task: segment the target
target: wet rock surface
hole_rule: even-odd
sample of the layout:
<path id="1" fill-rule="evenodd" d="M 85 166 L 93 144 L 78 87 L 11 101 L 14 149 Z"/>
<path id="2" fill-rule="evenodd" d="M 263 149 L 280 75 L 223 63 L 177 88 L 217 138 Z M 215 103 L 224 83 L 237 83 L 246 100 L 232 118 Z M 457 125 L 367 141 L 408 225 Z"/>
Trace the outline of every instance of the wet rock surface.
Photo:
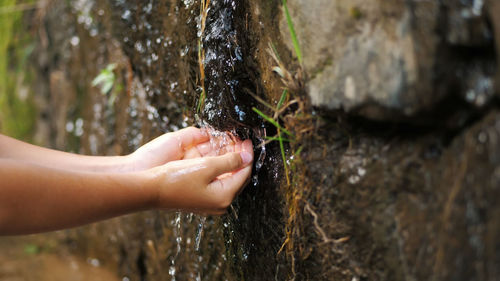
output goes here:
<path id="1" fill-rule="evenodd" d="M 350 128 L 351 138 L 350 143 L 339 133 L 334 134 L 335 128 L 323 127 L 313 139 L 304 159 L 310 168 L 305 181 L 307 186 L 314 187 L 306 204 L 313 206 L 319 220 L 309 220 L 303 228 L 314 232 L 315 242 L 325 247 L 316 247 L 307 242 L 300 245 L 306 249 L 299 266 L 300 280 L 315 279 L 311 276 L 322 276 L 316 280 L 329 280 L 334 276 L 340 280 L 452 280 L 495 280 L 499 253 L 487 246 L 499 243 L 491 232 L 496 233 L 497 212 L 499 151 L 497 146 L 499 113 L 493 111 L 451 138 L 440 132 L 425 130 L 416 135 L 417 128 L 386 128 L 371 124 L 372 131 Z M 342 243 L 326 242 L 322 232 L 330 239 L 349 236 L 349 240 Z M 304 208 L 304 216 L 313 218 L 313 213 Z M 296 253 L 301 253 L 297 245 Z M 470 263 L 478 265 L 471 268 Z"/>
<path id="2" fill-rule="evenodd" d="M 412 116 L 436 106 L 442 99 L 450 95 L 457 96 L 477 106 L 485 105 L 493 96 L 493 83 L 496 67 L 493 32 L 488 12 L 493 4 L 488 5 L 483 1 L 430 1 L 320 1 L 313 5 L 308 1 L 290 1 L 289 8 L 296 27 L 298 40 L 303 48 L 305 69 L 309 75 L 307 83 L 308 93 L 313 104 L 331 109 L 343 110 L 371 118 L 386 120 L 399 116 Z M 284 17 L 279 26 L 284 38 L 289 38 L 287 25 Z M 291 40 L 287 40 L 288 47 L 292 49 Z"/>
<path id="3" fill-rule="evenodd" d="M 252 45 L 245 27 L 246 22 L 241 19 L 246 18 L 248 22 L 247 4 L 243 1 L 212 1 L 208 9 L 205 29 L 201 35 L 202 46 L 204 50 L 203 66 L 205 75 L 204 87 L 206 97 L 203 103 L 204 105 L 202 117 L 217 128 L 221 130 L 229 130 L 240 127 L 257 127 L 259 121 L 256 115 L 252 113 L 251 108 L 256 105 L 256 100 L 247 92 L 256 93 L 260 83 L 254 64 L 254 60 L 251 54 Z M 226 105 L 221 108 L 221 104 Z"/>
<path id="4" fill-rule="evenodd" d="M 39 139 L 49 139 L 47 146 L 87 154 L 113 155 L 128 153 L 159 134 L 191 125 L 206 124 L 252 138 L 262 167 L 255 167 L 253 180 L 224 216 L 205 218 L 190 214 L 146 212 L 49 235 L 51 245 L 116 272 L 122 280 L 498 280 L 499 245 L 500 151 L 500 115 L 494 81 L 500 26 L 495 1 L 315 1 L 288 1 L 304 56 L 303 71 L 298 70 L 280 1 L 210 1 L 205 30 L 201 30 L 200 1 L 124 1 L 102 2 L 83 0 L 53 4 L 43 14 L 35 65 L 40 75 L 37 85 L 44 104 L 39 114 L 51 125 Z M 279 122 L 296 136 L 285 147 L 291 182 L 287 183 L 278 142 L 265 142 L 265 136 L 275 136 L 277 130 L 250 109 L 255 106 L 272 116 L 273 112 L 253 97 L 257 96 L 273 107 L 277 104 L 284 87 L 291 92 Z M 99 86 L 92 86 L 92 80 L 111 63 L 115 76 L 112 90 L 104 93 Z M 269 52 L 271 42 L 294 81 L 282 79 L 272 70 L 278 63 Z M 199 102 L 203 90 L 207 97 L 200 109 Z M 206 55 L 200 60 L 199 43 Z M 206 72 L 202 84 L 201 68 Z"/>

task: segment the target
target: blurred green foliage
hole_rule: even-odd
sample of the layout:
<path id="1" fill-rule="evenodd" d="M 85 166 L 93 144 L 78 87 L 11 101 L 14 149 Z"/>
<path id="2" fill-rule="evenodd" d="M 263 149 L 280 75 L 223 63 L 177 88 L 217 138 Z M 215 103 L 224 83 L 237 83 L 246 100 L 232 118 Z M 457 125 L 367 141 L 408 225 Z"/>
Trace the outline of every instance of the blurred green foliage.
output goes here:
<path id="1" fill-rule="evenodd" d="M 105 67 L 107 68 L 102 69 L 92 82 L 92 86 L 100 86 L 101 92 L 103 95 L 107 95 L 110 92 L 114 85 L 116 78 L 116 74 L 115 76 L 114 69 L 116 68 L 116 64 L 109 64 Z"/>
<path id="2" fill-rule="evenodd" d="M 24 247 L 24 253 L 30 255 L 34 255 L 39 254 L 41 249 L 40 248 L 38 245 L 34 244 L 26 244 Z"/>
<path id="3" fill-rule="evenodd" d="M 36 115 L 35 107 L 33 101 L 33 97 L 32 88 L 28 86 L 32 79 L 32 73 L 29 69 L 29 61 L 28 59 L 34 48 L 34 41 L 28 30 L 27 26 L 23 21 L 23 12 L 8 8 L 16 6 L 16 0 L 0 0 L 0 9 L 2 12 L 0 15 L 0 132 L 13 137 L 27 141 L 31 141 Z"/>

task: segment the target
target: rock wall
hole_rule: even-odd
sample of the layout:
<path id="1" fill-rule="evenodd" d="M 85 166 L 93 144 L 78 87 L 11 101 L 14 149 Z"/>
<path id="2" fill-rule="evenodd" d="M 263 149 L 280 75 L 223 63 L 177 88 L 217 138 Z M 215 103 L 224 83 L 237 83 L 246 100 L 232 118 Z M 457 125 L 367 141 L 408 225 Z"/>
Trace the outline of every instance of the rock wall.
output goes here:
<path id="1" fill-rule="evenodd" d="M 53 147 L 90 154 L 124 154 L 157 135 L 196 123 L 196 114 L 210 125 L 252 138 L 264 166 L 254 169 L 254 179 L 222 218 L 152 212 L 134 215 L 57 234 L 61 246 L 113 268 L 123 280 L 498 280 L 500 259 L 499 245 L 500 151 L 500 115 L 498 109 L 498 68 L 496 58 L 500 51 L 500 6 L 494 1 L 364 1 L 288 0 L 288 6 L 303 54 L 303 64 L 297 61 L 281 1 L 209 1 L 205 23 L 200 1 L 118 1 L 102 2 L 85 0 L 68 3 L 57 2 L 44 12 L 39 30 L 41 44 L 36 52 L 41 92 L 51 101 L 41 113 L 54 125 L 49 131 Z M 264 105 L 276 106 L 285 87 L 289 93 L 279 122 L 295 136 L 286 146 L 286 167 L 276 140 L 259 147 L 265 135 L 274 136 L 278 130 L 251 110 L 256 106 L 270 115 L 275 114 Z M 114 64 L 113 90 L 104 93 L 91 82 L 108 64 Z M 205 94 L 204 106 L 198 107 Z"/>
<path id="2" fill-rule="evenodd" d="M 408 117 L 423 111 L 429 111 L 447 96 L 453 95 L 479 107 L 485 105 L 494 95 L 493 82 L 496 71 L 494 33 L 488 12 L 492 9 L 482 1 L 368 1 L 322 1 L 314 5 L 307 1 L 291 1 L 289 5 L 292 17 L 296 20 L 297 35 L 303 47 L 305 71 L 310 75 L 307 88 L 313 105 L 355 112 L 372 119 L 392 120 L 397 115 Z M 288 28 L 283 18 L 280 27 L 282 34 L 288 34 Z M 290 48 L 292 40 L 286 40 Z"/>

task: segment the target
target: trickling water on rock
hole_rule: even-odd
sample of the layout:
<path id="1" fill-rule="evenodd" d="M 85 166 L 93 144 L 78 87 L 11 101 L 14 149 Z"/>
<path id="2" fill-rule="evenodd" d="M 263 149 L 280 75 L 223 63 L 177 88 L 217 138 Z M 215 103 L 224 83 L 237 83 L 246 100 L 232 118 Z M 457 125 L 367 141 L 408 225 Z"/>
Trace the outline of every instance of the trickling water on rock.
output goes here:
<path id="1" fill-rule="evenodd" d="M 248 32 L 245 28 L 244 23 L 241 19 L 248 18 L 247 3 L 243 1 L 212 0 L 208 11 L 205 30 L 201 36 L 205 55 L 203 63 L 206 78 L 204 82 L 206 95 L 202 116 L 213 126 L 220 130 L 230 130 L 236 128 L 246 127 L 253 128 L 262 122 L 251 110 L 252 106 L 256 106 L 255 101 L 248 92 L 256 93 L 259 88 L 259 82 L 258 75 L 252 63 L 253 59 L 250 52 L 252 46 L 248 36 Z"/>

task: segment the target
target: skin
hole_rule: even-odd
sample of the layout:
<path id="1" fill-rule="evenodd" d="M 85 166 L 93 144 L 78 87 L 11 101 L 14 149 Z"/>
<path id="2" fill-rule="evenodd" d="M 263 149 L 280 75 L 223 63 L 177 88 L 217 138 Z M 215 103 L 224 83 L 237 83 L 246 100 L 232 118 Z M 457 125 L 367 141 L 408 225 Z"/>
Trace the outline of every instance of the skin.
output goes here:
<path id="1" fill-rule="evenodd" d="M 155 209 L 188 211 L 203 214 L 223 214 L 236 196 L 248 181 L 251 173 L 253 157 L 253 148 L 250 140 L 243 141 L 237 140 L 224 146 L 222 151 L 216 151 L 209 141 L 209 137 L 199 129 L 191 127 L 176 132 L 163 135 L 146 144 L 133 153 L 125 156 L 104 157 L 79 155 L 42 148 L 0 135 L 0 219 L 0 235 L 28 234 L 55 230 L 77 226 L 138 211 Z"/>

